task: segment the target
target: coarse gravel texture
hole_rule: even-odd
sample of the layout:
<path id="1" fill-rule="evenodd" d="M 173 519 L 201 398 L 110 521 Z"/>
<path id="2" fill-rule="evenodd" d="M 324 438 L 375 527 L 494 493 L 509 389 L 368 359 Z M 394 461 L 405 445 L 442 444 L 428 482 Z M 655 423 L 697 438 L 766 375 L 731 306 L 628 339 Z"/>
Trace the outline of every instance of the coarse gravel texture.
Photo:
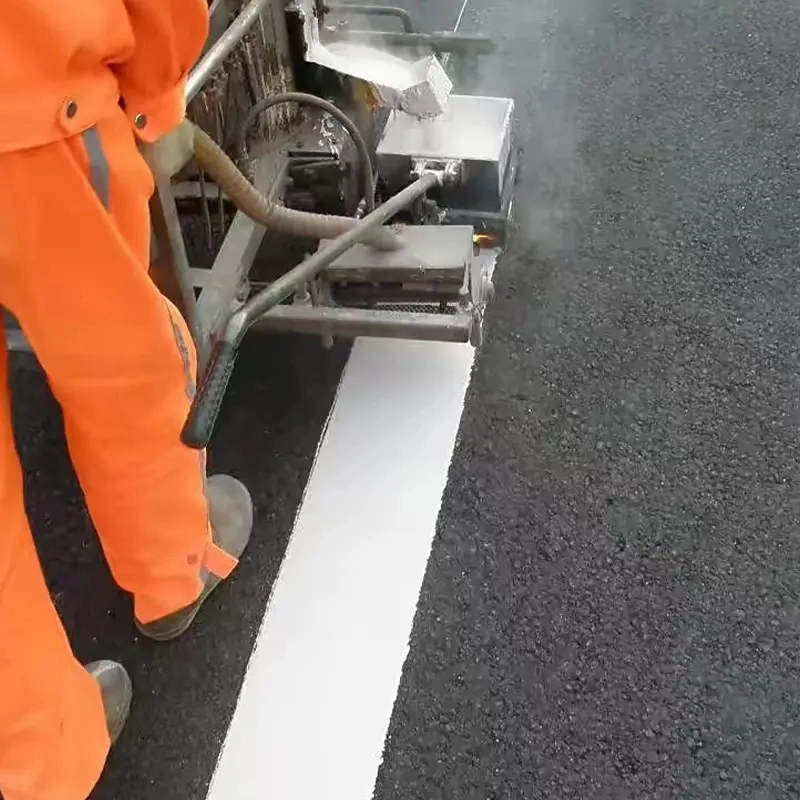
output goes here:
<path id="1" fill-rule="evenodd" d="M 772 800 L 800 797 L 800 619 L 799 368 L 800 314 L 798 263 L 800 135 L 800 4 L 793 1 L 503 0 L 470 17 L 469 25 L 496 33 L 502 49 L 486 72 L 483 88 L 515 95 L 523 125 L 524 162 L 516 243 L 498 271 L 498 298 L 490 313 L 488 340 L 478 359 L 375 798 L 486 800 L 700 798 Z"/>

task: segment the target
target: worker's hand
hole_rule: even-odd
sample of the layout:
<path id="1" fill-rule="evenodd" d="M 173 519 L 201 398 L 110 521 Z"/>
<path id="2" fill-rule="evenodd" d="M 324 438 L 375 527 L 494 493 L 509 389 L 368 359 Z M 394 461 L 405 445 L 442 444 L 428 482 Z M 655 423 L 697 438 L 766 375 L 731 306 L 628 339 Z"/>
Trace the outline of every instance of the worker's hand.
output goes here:
<path id="1" fill-rule="evenodd" d="M 140 149 L 153 174 L 156 179 L 168 180 L 182 170 L 194 155 L 194 129 L 192 123 L 185 117 L 182 122 L 174 129 L 152 143 L 141 143 Z"/>

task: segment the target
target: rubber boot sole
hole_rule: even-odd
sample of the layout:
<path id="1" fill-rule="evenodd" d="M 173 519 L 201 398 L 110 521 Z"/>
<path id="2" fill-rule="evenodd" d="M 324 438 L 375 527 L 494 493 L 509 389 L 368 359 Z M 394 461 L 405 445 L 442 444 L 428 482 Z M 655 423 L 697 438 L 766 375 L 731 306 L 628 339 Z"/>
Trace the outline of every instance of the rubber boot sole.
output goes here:
<path id="1" fill-rule="evenodd" d="M 208 478 L 206 490 L 208 498 L 210 521 L 215 544 L 233 558 L 240 559 L 249 542 L 253 527 L 254 513 L 252 501 L 247 490 L 241 482 L 227 475 L 216 475 Z M 154 622 L 143 624 L 135 620 L 136 627 L 142 635 L 154 641 L 163 642 L 171 641 L 181 636 L 191 626 L 205 601 L 224 580 L 210 574 L 199 597 L 189 606 Z"/>

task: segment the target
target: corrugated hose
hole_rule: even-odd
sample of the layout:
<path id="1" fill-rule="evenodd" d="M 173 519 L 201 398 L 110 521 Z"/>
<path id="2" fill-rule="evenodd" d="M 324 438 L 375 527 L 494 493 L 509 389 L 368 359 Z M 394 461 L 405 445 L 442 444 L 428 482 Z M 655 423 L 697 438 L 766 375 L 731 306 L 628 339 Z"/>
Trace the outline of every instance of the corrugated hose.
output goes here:
<path id="1" fill-rule="evenodd" d="M 194 148 L 196 160 L 239 210 L 254 221 L 270 230 L 295 236 L 316 239 L 333 239 L 353 229 L 359 223 L 357 219 L 340 216 L 311 213 L 285 207 L 271 201 L 256 189 L 228 156 L 205 131 L 194 125 Z M 363 242 L 377 249 L 384 250 L 398 249 L 401 245 L 401 239 L 394 227 L 382 226 L 365 234 Z"/>

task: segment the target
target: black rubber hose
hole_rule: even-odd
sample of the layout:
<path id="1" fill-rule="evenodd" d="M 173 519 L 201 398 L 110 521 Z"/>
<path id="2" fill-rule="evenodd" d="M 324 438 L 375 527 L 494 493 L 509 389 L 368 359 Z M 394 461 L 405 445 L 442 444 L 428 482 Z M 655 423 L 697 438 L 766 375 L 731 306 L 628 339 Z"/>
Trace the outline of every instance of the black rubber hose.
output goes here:
<path id="1" fill-rule="evenodd" d="M 332 103 L 315 95 L 298 92 L 288 92 L 267 97 L 255 104 L 248 113 L 240 129 L 239 137 L 236 143 L 236 153 L 246 157 L 247 153 L 246 135 L 255 120 L 261 113 L 277 105 L 292 102 L 302 105 L 315 107 L 326 112 L 338 121 L 351 137 L 358 152 L 362 175 L 363 191 L 368 213 L 375 209 L 375 184 L 370 153 L 362 135 L 353 121 L 342 111 Z"/>
<path id="2" fill-rule="evenodd" d="M 215 182 L 221 191 L 230 198 L 238 209 L 252 220 L 270 230 L 302 238 L 319 239 L 332 239 L 354 228 L 359 220 L 351 217 L 305 212 L 277 204 L 261 193 L 211 137 L 198 127 L 194 125 L 194 149 L 197 162 Z M 363 241 L 371 247 L 382 250 L 395 250 L 402 246 L 402 239 L 394 228 L 384 226 L 370 231 Z"/>

